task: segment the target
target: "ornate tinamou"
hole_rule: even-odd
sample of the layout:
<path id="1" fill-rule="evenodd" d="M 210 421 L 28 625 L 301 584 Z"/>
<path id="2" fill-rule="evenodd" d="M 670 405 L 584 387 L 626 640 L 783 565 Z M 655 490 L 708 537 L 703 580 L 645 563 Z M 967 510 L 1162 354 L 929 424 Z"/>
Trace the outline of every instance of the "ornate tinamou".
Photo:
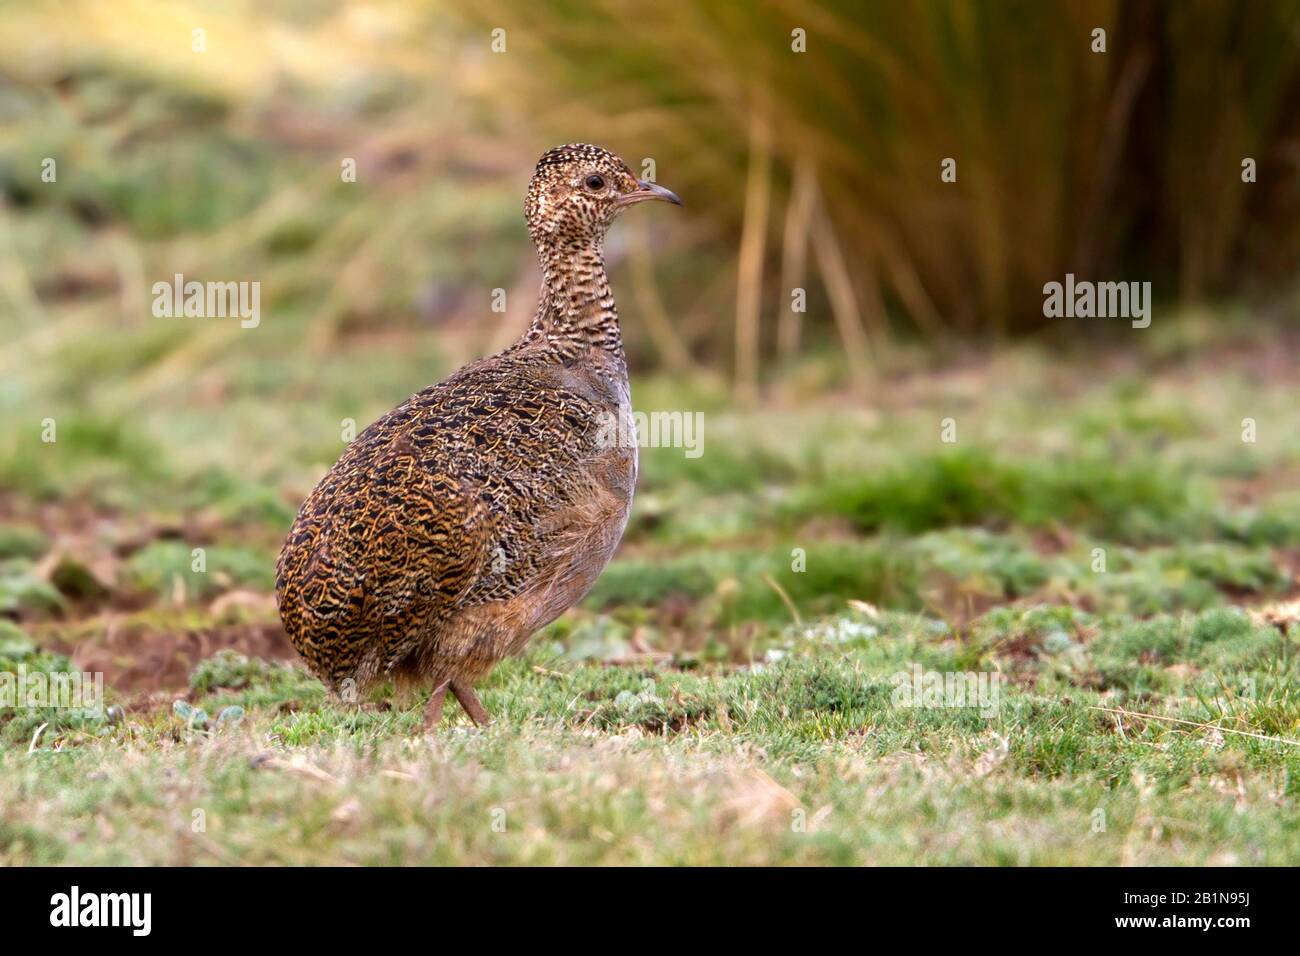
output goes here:
<path id="1" fill-rule="evenodd" d="M 361 432 L 308 497 L 289 532 L 276 569 L 280 614 L 290 638 L 316 675 L 335 693 L 391 678 L 433 686 L 425 727 L 437 724 L 448 687 L 477 724 L 489 720 L 472 684 L 586 594 L 610 559 L 627 522 L 637 475 L 636 442 L 611 442 L 608 437 L 632 432 L 628 377 L 618 318 L 603 262 L 603 235 L 622 208 L 649 198 L 681 203 L 671 191 L 637 179 L 620 158 L 596 146 L 571 143 L 542 155 L 526 194 L 524 212 L 544 272 L 539 304 L 529 329 L 511 346 L 414 395 Z"/>

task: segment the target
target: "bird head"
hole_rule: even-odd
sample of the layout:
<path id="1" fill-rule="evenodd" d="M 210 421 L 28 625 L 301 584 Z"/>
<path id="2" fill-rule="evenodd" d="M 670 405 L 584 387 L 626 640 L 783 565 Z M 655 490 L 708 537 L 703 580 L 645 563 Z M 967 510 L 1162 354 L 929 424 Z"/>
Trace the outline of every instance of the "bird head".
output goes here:
<path id="1" fill-rule="evenodd" d="M 568 144 L 548 150 L 538 162 L 526 195 L 524 210 L 530 233 L 535 242 L 551 245 L 575 243 L 601 239 L 615 217 L 626 207 L 647 200 L 659 200 L 681 205 L 681 200 L 672 192 L 656 184 L 638 179 L 624 160 L 608 150 L 590 144 Z"/>

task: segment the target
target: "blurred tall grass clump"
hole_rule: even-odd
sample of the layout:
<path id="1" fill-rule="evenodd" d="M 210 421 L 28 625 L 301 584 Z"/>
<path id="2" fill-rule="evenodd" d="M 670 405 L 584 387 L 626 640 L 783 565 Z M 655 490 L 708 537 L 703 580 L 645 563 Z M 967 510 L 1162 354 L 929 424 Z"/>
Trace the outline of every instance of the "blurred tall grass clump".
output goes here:
<path id="1" fill-rule="evenodd" d="M 759 323 L 754 314 L 789 313 L 790 289 L 812 265 L 822 272 L 829 305 L 825 326 L 851 349 L 883 345 L 900 325 L 940 344 L 953 332 L 1023 331 L 1044 323 L 1042 284 L 1070 273 L 1099 280 L 1152 280 L 1157 297 L 1186 299 L 1281 287 L 1292 281 L 1300 252 L 1300 3 L 1151 2 L 802 2 L 647 4 L 626 0 L 541 4 L 520 0 L 487 0 L 474 6 L 483 25 L 508 28 L 510 61 L 532 80 L 520 86 L 543 127 L 559 137 L 594 136 L 653 153 L 661 177 L 741 241 L 738 361 L 742 375 L 758 349 L 798 346 L 797 319 Z M 746 303 L 745 282 L 762 285 L 761 307 Z M 955 159 L 956 182 L 941 182 L 941 162 Z M 1257 182 L 1242 182 L 1245 158 L 1257 163 Z"/>
<path id="2" fill-rule="evenodd" d="M 273 6 L 249 0 L 33 0 L 0 8 L 0 334 L 0 379 L 44 379 L 47 389 L 94 390 L 100 408 L 139 407 L 187 385 L 201 368 L 213 387 L 316 387 L 317 368 L 265 364 L 277 351 L 336 356 L 344 339 L 413 333 L 448 366 L 507 343 L 528 321 L 536 288 L 535 262 L 520 220 L 520 197 L 536 155 L 557 141 L 588 140 L 609 146 L 686 198 L 688 215 L 631 217 L 611 235 L 609 250 L 635 368 L 707 382 L 703 369 L 733 371 L 742 394 L 779 379 L 805 354 L 811 386 L 851 379 L 864 387 L 904 341 L 930 349 L 1033 330 L 1044 322 L 1042 286 L 1069 273 L 1098 280 L 1150 280 L 1163 300 L 1256 295 L 1293 310 L 1300 237 L 1300 0 L 1156 2 L 794 2 L 645 4 L 631 0 L 537 3 L 526 0 L 302 0 Z M 180 272 L 195 280 L 257 279 L 268 318 L 255 336 L 228 324 L 161 321 L 149 314 L 152 283 Z M 490 313 L 493 289 L 510 291 L 507 315 Z M 1242 160 L 1254 160 L 1257 182 L 1242 182 Z M 795 310 L 792 290 L 806 289 L 806 311 Z M 355 162 L 355 183 L 340 176 L 344 162 Z"/>

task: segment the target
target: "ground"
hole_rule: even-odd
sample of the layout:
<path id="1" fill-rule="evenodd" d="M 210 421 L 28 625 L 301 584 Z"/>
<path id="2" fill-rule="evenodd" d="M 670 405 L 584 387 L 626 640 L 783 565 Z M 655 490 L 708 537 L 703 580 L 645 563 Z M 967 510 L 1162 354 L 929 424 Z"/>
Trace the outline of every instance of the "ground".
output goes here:
<path id="1" fill-rule="evenodd" d="M 634 384 L 637 408 L 704 412 L 704 454 L 646 448 L 634 517 L 621 551 L 590 597 L 493 674 L 480 691 L 496 722 L 477 730 L 452 703 L 436 733 L 422 733 L 423 696 L 332 702 L 295 660 L 275 619 L 273 558 L 298 502 L 341 449 L 346 418 L 363 424 L 465 357 L 383 339 L 350 339 L 310 362 L 286 363 L 274 329 L 180 365 L 145 361 L 164 344 L 156 326 L 34 344 L 58 360 L 39 364 L 10 352 L 0 470 L 0 671 L 67 668 L 104 672 L 110 709 L 101 716 L 49 709 L 0 710 L 0 863 L 422 863 L 1293 864 L 1300 859 L 1300 698 L 1295 685 L 1300 553 L 1300 408 L 1289 362 L 1296 348 L 1219 315 L 1146 332 L 1132 351 L 1021 347 L 892 372 L 867 399 L 778 397 L 742 412 L 711 387 L 653 378 Z M 934 675 L 984 690 L 984 699 L 927 693 Z M 57 441 L 39 440 L 45 417 L 57 422 Z"/>

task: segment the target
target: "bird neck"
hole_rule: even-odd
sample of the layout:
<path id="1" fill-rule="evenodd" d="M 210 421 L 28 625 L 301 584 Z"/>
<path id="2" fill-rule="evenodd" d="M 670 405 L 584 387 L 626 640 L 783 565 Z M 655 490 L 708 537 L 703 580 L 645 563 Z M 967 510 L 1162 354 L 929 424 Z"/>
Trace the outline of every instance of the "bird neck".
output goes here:
<path id="1" fill-rule="evenodd" d="M 566 358 L 575 358 L 588 353 L 594 347 L 602 348 L 622 359 L 624 355 L 617 310 L 603 260 L 603 242 L 599 239 L 572 241 L 559 245 L 539 244 L 538 251 L 543 277 L 537 312 L 523 341 L 542 341 Z"/>

